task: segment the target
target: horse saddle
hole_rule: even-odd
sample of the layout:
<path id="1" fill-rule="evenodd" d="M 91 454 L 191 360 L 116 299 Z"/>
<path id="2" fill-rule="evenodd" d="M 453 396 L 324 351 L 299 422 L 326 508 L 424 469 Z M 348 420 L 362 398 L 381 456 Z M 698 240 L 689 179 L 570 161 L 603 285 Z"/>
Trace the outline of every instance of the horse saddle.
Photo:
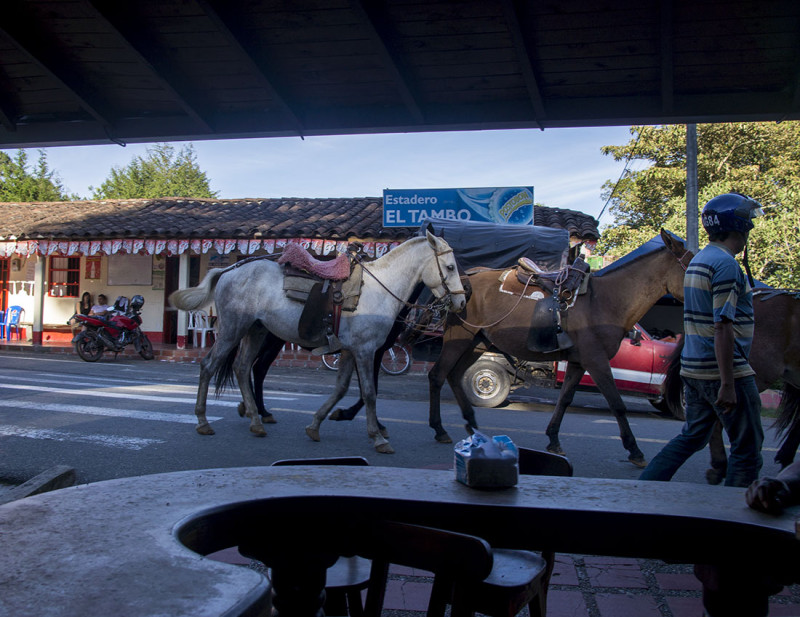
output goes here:
<path id="1" fill-rule="evenodd" d="M 524 257 L 519 260 L 516 268 L 502 274 L 500 291 L 522 296 L 536 301 L 528 334 L 527 349 L 536 352 L 547 353 L 570 348 L 573 344 L 569 336 L 561 327 L 561 312 L 567 309 L 575 296 L 585 292 L 588 286 L 589 265 L 580 256 L 569 266 L 561 270 L 551 272 L 545 271 L 529 259 Z"/>
<path id="2" fill-rule="evenodd" d="M 560 270 L 548 272 L 541 269 L 530 259 L 523 257 L 519 259 L 516 271 L 516 278 L 523 284 L 529 282 L 552 294 L 557 293 L 560 301 L 569 302 L 577 295 L 585 293 L 588 285 L 590 266 L 580 255 L 574 260 L 572 264 Z"/>
<path id="3" fill-rule="evenodd" d="M 313 342 L 325 342 L 324 347 L 319 348 L 321 353 L 332 353 L 342 348 L 337 337 L 341 310 L 354 311 L 359 300 L 363 272 L 360 265 L 353 265 L 348 255 L 339 255 L 335 260 L 323 261 L 315 259 L 298 244 L 291 243 L 286 245 L 283 254 L 277 263 L 284 265 L 284 281 L 283 288 L 287 298 L 305 304 L 298 324 L 298 331 L 301 338 Z"/>

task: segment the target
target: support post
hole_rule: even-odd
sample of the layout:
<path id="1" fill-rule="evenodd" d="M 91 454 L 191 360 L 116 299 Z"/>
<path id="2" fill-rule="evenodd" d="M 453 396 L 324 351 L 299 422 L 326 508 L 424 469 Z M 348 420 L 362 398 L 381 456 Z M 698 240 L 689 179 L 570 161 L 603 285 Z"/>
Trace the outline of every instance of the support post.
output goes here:
<path id="1" fill-rule="evenodd" d="M 37 255 L 35 258 L 33 304 L 33 322 L 32 341 L 33 345 L 42 345 L 43 341 L 43 315 L 44 299 L 47 292 L 45 274 L 45 266 L 47 257 L 43 255 Z"/>
<path id="2" fill-rule="evenodd" d="M 176 345 L 177 349 L 186 349 L 188 317 L 187 311 L 178 310 L 177 323 L 177 330 Z M 190 260 L 188 251 L 179 255 L 178 289 L 186 289 L 189 285 Z"/>
<path id="3" fill-rule="evenodd" d="M 687 135 L 686 142 L 686 204 L 687 248 L 696 254 L 699 250 L 699 230 L 697 157 L 698 152 L 696 124 L 686 124 Z"/>

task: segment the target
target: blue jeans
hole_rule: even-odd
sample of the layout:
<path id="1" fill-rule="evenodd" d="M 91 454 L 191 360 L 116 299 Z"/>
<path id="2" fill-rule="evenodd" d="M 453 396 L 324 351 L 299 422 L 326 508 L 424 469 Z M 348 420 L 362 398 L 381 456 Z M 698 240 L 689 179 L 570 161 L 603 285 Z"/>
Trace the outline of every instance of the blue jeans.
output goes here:
<path id="1" fill-rule="evenodd" d="M 764 436 L 761 420 L 761 403 L 754 376 L 735 379 L 737 407 L 725 415 L 715 406 L 720 384 L 719 380 L 703 380 L 683 378 L 686 402 L 686 421 L 680 434 L 673 438 L 649 464 L 640 476 L 640 480 L 668 481 L 691 455 L 701 450 L 708 444 L 715 422 L 721 420 L 730 442 L 730 453 L 725 481 L 726 486 L 746 487 L 758 477 L 762 464 L 761 449 Z"/>

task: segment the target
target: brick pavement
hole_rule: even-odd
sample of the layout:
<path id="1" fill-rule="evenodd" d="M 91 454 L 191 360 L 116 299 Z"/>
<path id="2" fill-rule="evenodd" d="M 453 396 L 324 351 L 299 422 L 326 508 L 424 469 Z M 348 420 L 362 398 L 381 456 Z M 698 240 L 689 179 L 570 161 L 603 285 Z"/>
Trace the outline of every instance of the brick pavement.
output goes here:
<path id="1" fill-rule="evenodd" d="M 684 564 L 668 564 L 660 560 L 574 555 L 558 555 L 549 590 L 547 617 L 704 617 L 701 596 L 701 585 L 692 572 L 692 566 Z M 399 566 L 391 566 L 383 613 L 389 617 L 424 617 L 432 585 L 432 573 Z M 800 586 L 795 585 L 770 598 L 770 617 L 800 617 Z M 227 549 L 211 556 L 215 559 L 263 571 L 263 565 L 244 558 L 234 549 Z"/>

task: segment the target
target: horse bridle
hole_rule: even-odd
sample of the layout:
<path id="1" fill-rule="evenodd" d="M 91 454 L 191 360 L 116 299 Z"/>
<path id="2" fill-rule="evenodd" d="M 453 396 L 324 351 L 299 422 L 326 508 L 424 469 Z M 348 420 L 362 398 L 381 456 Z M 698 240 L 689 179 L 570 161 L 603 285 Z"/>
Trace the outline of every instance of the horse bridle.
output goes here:
<path id="1" fill-rule="evenodd" d="M 421 305 L 409 302 L 399 297 L 391 290 L 366 267 L 363 262 L 363 258 L 360 253 L 356 253 L 352 258 L 361 265 L 363 270 L 373 278 L 388 294 L 408 308 L 428 309 L 427 305 Z M 441 283 L 446 295 L 450 296 L 462 294 L 466 296 L 466 290 L 452 292 L 446 282 L 446 278 L 443 271 L 439 257 L 454 252 L 449 246 L 447 250 L 441 251 L 433 248 Z"/>
<path id="2" fill-rule="evenodd" d="M 466 295 L 466 290 L 452 292 L 446 282 L 446 278 L 443 271 L 439 257 L 450 253 L 454 253 L 454 250 L 449 246 L 447 250 L 441 251 L 434 249 L 434 254 L 436 258 L 437 268 L 439 273 L 442 286 L 445 289 L 446 295 L 450 296 L 462 294 L 462 295 Z"/>
<path id="3" fill-rule="evenodd" d="M 677 260 L 682 269 L 686 272 L 689 264 L 684 264 L 684 260 L 688 254 L 691 260 L 694 256 L 694 254 L 688 248 L 680 258 L 677 257 L 674 252 L 672 254 Z"/>

